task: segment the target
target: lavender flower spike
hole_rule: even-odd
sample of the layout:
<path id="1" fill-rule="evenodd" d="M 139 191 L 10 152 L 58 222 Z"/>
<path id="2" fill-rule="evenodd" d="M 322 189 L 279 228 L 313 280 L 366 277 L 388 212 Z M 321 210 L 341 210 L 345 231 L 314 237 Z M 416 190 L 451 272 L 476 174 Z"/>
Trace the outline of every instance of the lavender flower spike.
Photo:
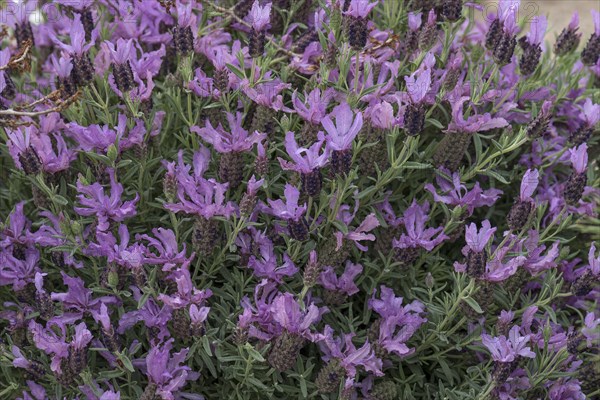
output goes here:
<path id="1" fill-rule="evenodd" d="M 304 216 L 306 209 L 306 204 L 299 206 L 298 201 L 301 193 L 292 185 L 286 184 L 284 192 L 286 202 L 280 199 L 276 200 L 268 200 L 270 207 L 270 213 L 282 219 L 287 220 L 290 237 L 297 240 L 303 241 L 308 238 L 308 225 Z"/>
<path id="2" fill-rule="evenodd" d="M 363 123 L 362 113 L 358 112 L 355 117 L 349 105 L 345 102 L 335 107 L 331 114 L 324 117 L 321 122 L 328 134 L 325 138 L 328 146 L 331 151 L 332 160 L 331 165 L 334 172 L 339 175 L 347 174 L 350 170 L 352 158 L 352 142 L 361 130 Z M 329 115 L 334 115 L 336 121 L 334 125 Z"/>
<path id="3" fill-rule="evenodd" d="M 527 223 L 531 214 L 535 211 L 535 203 L 531 196 L 534 194 L 539 182 L 539 172 L 535 169 L 528 169 L 525 173 L 522 179 L 520 189 L 520 196 L 512 207 L 507 216 L 507 221 L 509 228 L 513 231 L 520 231 Z"/>

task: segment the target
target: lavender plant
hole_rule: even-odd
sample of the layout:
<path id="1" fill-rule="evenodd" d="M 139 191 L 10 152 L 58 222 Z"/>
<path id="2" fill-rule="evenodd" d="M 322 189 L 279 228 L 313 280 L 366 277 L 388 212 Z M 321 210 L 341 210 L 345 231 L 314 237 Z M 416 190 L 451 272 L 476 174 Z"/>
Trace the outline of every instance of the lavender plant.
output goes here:
<path id="1" fill-rule="evenodd" d="M 460 0 L 275 0 L 197 0 L 25 1 L 4 4 L 0 77 L 0 399 L 187 400 L 216 399 L 457 399 L 600 399 L 600 337 L 599 170 L 600 13 L 591 11 L 596 29 L 589 39 L 581 36 L 577 13 L 557 37 L 547 36 L 547 16 L 525 17 L 519 0 L 500 0 L 493 9 Z"/>

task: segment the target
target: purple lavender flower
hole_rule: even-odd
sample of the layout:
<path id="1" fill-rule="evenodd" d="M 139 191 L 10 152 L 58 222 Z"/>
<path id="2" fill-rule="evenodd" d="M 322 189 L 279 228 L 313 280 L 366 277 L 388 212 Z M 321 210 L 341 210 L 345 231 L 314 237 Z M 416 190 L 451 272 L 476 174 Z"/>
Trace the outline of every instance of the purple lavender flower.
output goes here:
<path id="1" fill-rule="evenodd" d="M 138 310 L 126 312 L 121 316 L 117 333 L 122 334 L 139 322 L 143 322 L 149 333 L 151 343 L 159 342 L 171 336 L 167 325 L 172 316 L 172 308 L 164 304 L 161 308 L 152 298 L 148 298 Z M 132 287 L 133 297 L 137 302 L 142 298 L 142 294 L 138 288 Z"/>
<path id="2" fill-rule="evenodd" d="M 144 257 L 144 262 L 149 264 L 162 265 L 163 272 L 168 272 L 174 269 L 178 266 L 182 269 L 187 269 L 189 265 L 196 255 L 193 252 L 188 258 L 185 243 L 182 245 L 182 249 L 180 252 L 175 234 L 171 229 L 156 228 L 152 230 L 154 237 L 147 235 L 137 235 L 135 240 L 144 240 L 148 241 L 148 246 L 144 246 L 145 250 Z"/>
<path id="3" fill-rule="evenodd" d="M 359 242 L 366 241 L 375 241 L 376 239 L 374 234 L 369 233 L 381 224 L 373 212 L 367 216 L 357 228 L 353 230 L 350 229 L 345 233 L 339 231 L 334 233 L 337 242 L 336 251 L 339 251 L 343 245 L 343 240 L 352 240 L 357 248 L 362 251 L 367 251 L 368 247 Z M 351 223 L 356 213 L 356 208 L 355 212 L 347 217 L 343 218 L 338 218 L 339 220 L 347 225 Z M 340 208 L 340 215 L 342 212 L 342 208 Z"/>
<path id="4" fill-rule="evenodd" d="M 226 116 L 231 132 L 227 132 L 220 124 L 216 129 L 212 126 L 209 120 L 206 121 L 206 126 L 202 128 L 194 126 L 189 129 L 203 138 L 207 142 L 213 145 L 215 149 L 220 153 L 237 152 L 243 152 L 251 150 L 253 146 L 266 138 L 266 134 L 255 131 L 252 135 L 242 127 L 243 113 L 237 113 L 236 115 L 226 112 Z"/>
<path id="5" fill-rule="evenodd" d="M 318 125 L 326 115 L 327 111 L 327 106 L 335 94 L 335 90 L 330 88 L 322 92 L 317 88 L 312 90 L 309 94 L 304 93 L 304 103 L 298 97 L 297 92 L 292 93 L 292 101 L 296 113 L 306 121 L 314 125 Z"/>
<path id="6" fill-rule="evenodd" d="M 452 180 L 447 180 L 441 175 L 436 175 L 436 182 L 444 194 L 438 195 L 434 185 L 430 183 L 425 185 L 425 189 L 432 193 L 435 202 L 439 202 L 456 207 L 463 207 L 468 215 L 466 216 L 471 216 L 476 208 L 485 206 L 489 207 L 492 206 L 503 192 L 501 190 L 492 188 L 483 191 L 477 181 L 472 189 L 468 190 L 466 185 L 462 184 L 460 178 L 460 174 L 456 172 L 452 174 Z"/>
<path id="7" fill-rule="evenodd" d="M 197 380 L 198 374 L 192 371 L 190 367 L 183 365 L 189 350 L 185 349 L 171 355 L 174 339 L 170 339 L 164 343 L 165 344 L 153 346 L 146 357 L 146 373 L 149 379 L 152 388 L 151 392 L 163 399 L 172 400 L 176 398 L 174 394 L 184 387 L 188 380 Z"/>
<path id="8" fill-rule="evenodd" d="M 254 30 L 258 32 L 265 30 L 270 21 L 270 15 L 271 11 L 272 3 L 268 3 L 264 6 L 261 6 L 258 0 L 255 0 L 250 11 L 249 16 L 249 22 Z"/>
<path id="9" fill-rule="evenodd" d="M 519 41 L 519 45 L 523 49 L 523 53 L 520 59 L 519 64 L 521 71 L 524 75 L 529 75 L 533 73 L 537 67 L 542 53 L 542 49 L 541 45 L 545 35 L 548 22 L 546 16 L 540 15 L 531 20 L 530 27 L 531 27 L 526 37 L 522 37 Z"/>
<path id="10" fill-rule="evenodd" d="M 379 314 L 380 318 L 376 323 L 372 325 L 370 336 L 370 342 L 378 355 L 384 355 L 388 353 L 396 353 L 399 357 L 404 357 L 414 352 L 415 348 L 409 348 L 406 343 L 420 327 L 427 320 L 419 315 L 425 311 L 423 304 L 416 300 L 406 306 L 402 306 L 403 301 L 403 297 L 396 297 L 392 289 L 382 285 L 380 289 L 380 299 L 376 298 L 375 290 L 372 297 L 369 301 L 369 308 Z"/>
<path id="11" fill-rule="evenodd" d="M 529 169 L 524 174 L 521 182 L 519 199 L 517 199 L 507 215 L 507 221 L 509 228 L 513 231 L 519 231 L 526 225 L 531 215 L 535 210 L 535 202 L 532 197 L 539 183 L 539 172 L 535 169 Z"/>
<path id="12" fill-rule="evenodd" d="M 310 196 L 317 196 L 320 192 L 322 183 L 321 168 L 326 165 L 329 155 L 329 149 L 326 147 L 322 150 L 325 139 L 321 131 L 318 136 L 318 141 L 308 148 L 302 148 L 298 146 L 293 132 L 287 132 L 285 140 L 285 144 L 286 152 L 293 162 L 287 161 L 281 158 L 278 158 L 282 169 L 294 171 L 301 173 L 303 191 Z"/>
<path id="13" fill-rule="evenodd" d="M 403 222 L 406 233 L 402 233 L 399 238 L 393 240 L 393 246 L 397 251 L 397 255 L 400 261 L 407 264 L 413 262 L 418 255 L 419 248 L 431 251 L 439 244 L 448 239 L 448 236 L 443 233 L 444 227 L 432 228 L 425 228 L 425 225 L 429 218 L 428 214 L 430 205 L 427 201 L 420 205 L 414 199 L 412 205 L 404 211 Z"/>
<path id="14" fill-rule="evenodd" d="M 217 182 L 213 179 L 206 179 L 202 177 L 208 166 L 210 159 L 210 151 L 202 146 L 200 150 L 194 153 L 193 162 L 194 174 L 190 175 L 191 166 L 185 164 L 183 160 L 183 152 L 180 151 L 175 175 L 177 179 L 177 195 L 178 203 L 169 203 L 165 204 L 165 208 L 174 212 L 184 212 L 190 214 L 195 214 L 204 218 L 209 219 L 215 216 L 222 216 L 229 218 L 236 209 L 233 203 L 225 201 L 225 194 L 229 184 L 222 184 Z M 175 167 L 173 166 L 173 170 L 175 173 Z"/>
<path id="15" fill-rule="evenodd" d="M 267 278 L 281 284 L 283 277 L 288 277 L 292 276 L 298 272 L 298 269 L 290 258 L 287 253 L 283 255 L 283 262 L 280 262 L 275 252 L 273 242 L 267 239 L 262 241 L 259 245 L 260 256 L 250 256 L 248 263 L 248 267 L 252 269 L 254 274 L 255 275 L 260 278 Z"/>
<path id="16" fill-rule="evenodd" d="M 342 103 L 334 108 L 333 112 L 322 119 L 321 123 L 327 132 L 326 141 L 331 153 L 332 170 L 338 174 L 346 174 L 350 171 L 352 156 L 352 142 L 361 130 L 363 123 L 362 113 L 358 112 L 355 118 L 353 112 L 347 103 Z M 335 126 L 330 118 L 330 114 L 334 116 L 336 121 Z"/>
<path id="17" fill-rule="evenodd" d="M 585 326 L 580 330 L 585 337 L 587 342 L 587 348 L 592 348 L 595 342 L 596 346 L 600 338 L 600 330 L 598 327 L 600 324 L 600 318 L 596 318 L 596 315 L 592 312 L 588 312 L 585 317 L 584 322 Z"/>
<path id="18" fill-rule="evenodd" d="M 361 366 L 367 371 L 379 376 L 383 376 L 382 367 L 382 361 L 376 357 L 368 342 L 358 349 L 352 342 L 355 334 L 345 334 L 341 337 L 335 338 L 333 329 L 328 325 L 324 328 L 323 339 L 319 342 L 319 346 L 323 354 L 322 358 L 327 363 L 321 370 L 317 376 L 316 385 L 320 393 L 329 393 L 335 391 L 341 382 L 345 377 L 347 386 L 348 381 L 354 381 L 357 374 L 357 367 Z"/>
<path id="19" fill-rule="evenodd" d="M 302 241 L 308 239 L 308 225 L 304 216 L 306 209 L 306 204 L 299 206 L 298 201 L 301 193 L 292 185 L 286 184 L 284 192 L 285 202 L 281 199 L 275 200 L 268 199 L 270 207 L 267 212 L 279 218 L 287 221 L 290 237 Z"/>
<path id="20" fill-rule="evenodd" d="M 483 345 L 489 350 L 494 361 L 502 363 L 509 363 L 514 361 L 519 356 L 530 358 L 535 358 L 535 353 L 531 351 L 530 347 L 526 346 L 530 339 L 529 336 L 520 336 L 518 326 L 513 326 L 510 331 L 508 337 L 505 336 L 493 337 L 487 334 L 482 334 L 481 336 Z"/>
<path id="21" fill-rule="evenodd" d="M 208 298 L 212 296 L 212 292 L 210 289 L 202 290 L 197 289 L 192 282 L 189 270 L 185 269 L 180 269 L 174 273 L 177 286 L 177 291 L 174 295 L 160 294 L 158 295 L 157 299 L 175 310 L 187 307 L 192 304 L 201 305 Z"/>
<path id="22" fill-rule="evenodd" d="M 488 243 L 493 236 L 497 228 L 491 228 L 491 224 L 488 220 L 484 220 L 480 230 L 477 230 L 477 227 L 475 223 L 471 223 L 465 230 L 465 237 L 467 245 L 462 248 L 462 253 L 466 258 L 465 263 L 461 263 L 455 262 L 454 267 L 456 271 L 468 273 L 470 277 L 479 278 L 485 273 L 487 260 L 488 258 L 485 249 Z"/>
<path id="23" fill-rule="evenodd" d="M 361 264 L 355 264 L 348 260 L 346 262 L 346 266 L 343 273 L 338 277 L 333 268 L 329 266 L 324 269 L 319 276 L 318 283 L 328 291 L 335 293 L 344 297 L 351 296 L 359 292 L 359 289 L 354 282 L 354 279 L 364 270 Z"/>
<path id="24" fill-rule="evenodd" d="M 62 315 L 56 318 L 65 323 L 71 323 L 83 318 L 86 313 L 90 313 L 93 315 L 99 312 L 101 305 L 115 304 L 119 301 L 113 296 L 101 296 L 94 298 L 92 290 L 85 287 L 84 281 L 78 277 L 72 277 L 63 272 L 61 274 L 63 282 L 68 288 L 67 292 L 61 293 L 53 292 L 49 295 L 53 301 L 57 301 L 61 303 L 64 311 Z"/>
<path id="25" fill-rule="evenodd" d="M 493 118 L 488 112 L 482 115 L 476 114 L 465 120 L 463 113 L 463 104 L 471 99 L 468 97 L 461 97 L 454 102 L 453 101 L 452 110 L 452 114 L 453 118 L 451 123 L 450 123 L 446 132 L 452 132 L 475 133 L 504 127 L 508 125 L 508 122 L 503 118 Z"/>
<path id="26" fill-rule="evenodd" d="M 365 18 L 377 4 L 377 1 L 372 3 L 367 0 L 351 0 L 348 9 L 344 14 L 351 16 L 355 18 Z"/>
<path id="27" fill-rule="evenodd" d="M 91 185 L 85 185 L 80 181 L 77 182 L 77 189 L 80 194 L 77 196 L 81 207 L 75 207 L 74 209 L 79 215 L 88 216 L 96 216 L 97 220 L 97 231 L 103 232 L 108 230 L 111 222 L 121 222 L 137 214 L 135 206 L 139 199 L 138 193 L 133 200 L 126 201 L 122 201 L 121 197 L 123 193 L 123 185 L 116 181 L 115 171 L 109 167 L 107 171 L 110 177 L 110 196 L 106 195 L 104 189 L 98 182 Z"/>

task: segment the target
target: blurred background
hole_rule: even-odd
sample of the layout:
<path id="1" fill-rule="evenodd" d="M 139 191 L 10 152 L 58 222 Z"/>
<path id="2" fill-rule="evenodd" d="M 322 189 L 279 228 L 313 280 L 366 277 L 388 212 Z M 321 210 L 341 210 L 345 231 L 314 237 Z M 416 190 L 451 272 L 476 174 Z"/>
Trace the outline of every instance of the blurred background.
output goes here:
<path id="1" fill-rule="evenodd" d="M 548 16 L 548 31 L 545 39 L 551 41 L 569 24 L 571 17 L 574 11 L 578 11 L 580 18 L 580 32 L 582 32 L 582 42 L 585 43 L 594 30 L 593 22 L 590 10 L 600 11 L 600 0 L 521 0 L 521 5 L 519 15 L 519 19 L 528 18 L 538 15 L 544 15 Z M 484 6 L 483 19 L 485 16 L 485 12 L 492 13 L 496 11 L 495 5 L 498 1 L 486 0 L 482 2 Z"/>

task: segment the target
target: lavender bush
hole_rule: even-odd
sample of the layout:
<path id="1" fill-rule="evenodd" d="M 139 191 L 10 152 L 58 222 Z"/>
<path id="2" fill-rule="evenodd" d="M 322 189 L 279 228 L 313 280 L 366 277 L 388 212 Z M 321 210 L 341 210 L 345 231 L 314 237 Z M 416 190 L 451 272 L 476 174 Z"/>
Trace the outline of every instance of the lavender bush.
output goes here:
<path id="1" fill-rule="evenodd" d="M 313 0 L 287 1 L 61 0 L 50 3 L 31 0 L 19 3 L 4 2 L 2 48 L 0 55 L 0 399 L 189 399 L 537 399 L 599 399 L 600 271 L 599 171 L 595 158 L 599 151 L 600 13 L 592 11 L 596 30 L 589 39 L 578 32 L 578 14 L 558 36 L 546 41 L 547 17 L 530 15 L 517 0 L 504 0 L 485 7 L 460 0 Z"/>

